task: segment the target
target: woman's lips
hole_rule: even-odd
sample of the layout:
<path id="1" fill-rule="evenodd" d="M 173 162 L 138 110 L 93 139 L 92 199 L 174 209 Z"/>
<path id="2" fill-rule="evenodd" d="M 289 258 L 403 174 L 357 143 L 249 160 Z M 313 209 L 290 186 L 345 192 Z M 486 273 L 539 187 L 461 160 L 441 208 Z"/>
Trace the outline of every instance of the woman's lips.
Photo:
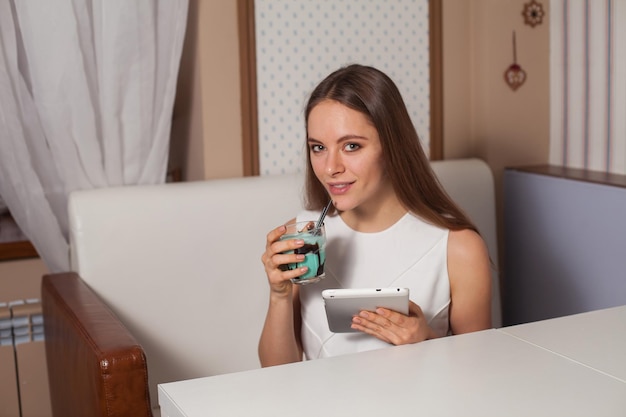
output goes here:
<path id="1" fill-rule="evenodd" d="M 342 183 L 328 183 L 328 190 L 330 194 L 335 195 L 342 195 L 348 192 L 351 187 L 353 183 L 344 182 Z"/>

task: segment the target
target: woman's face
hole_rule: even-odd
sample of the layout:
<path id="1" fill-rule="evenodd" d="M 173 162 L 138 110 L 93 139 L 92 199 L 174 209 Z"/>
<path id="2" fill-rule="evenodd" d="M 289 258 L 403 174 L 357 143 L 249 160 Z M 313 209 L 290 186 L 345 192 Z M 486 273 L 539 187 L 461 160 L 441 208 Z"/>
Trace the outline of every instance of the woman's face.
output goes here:
<path id="1" fill-rule="evenodd" d="M 312 167 L 317 178 L 326 189 L 336 208 L 342 212 L 353 211 L 366 213 L 380 208 L 393 191 L 384 172 L 382 149 L 378 132 L 365 115 L 333 100 L 326 100 L 321 102 L 310 111 L 308 119 L 308 145 Z"/>

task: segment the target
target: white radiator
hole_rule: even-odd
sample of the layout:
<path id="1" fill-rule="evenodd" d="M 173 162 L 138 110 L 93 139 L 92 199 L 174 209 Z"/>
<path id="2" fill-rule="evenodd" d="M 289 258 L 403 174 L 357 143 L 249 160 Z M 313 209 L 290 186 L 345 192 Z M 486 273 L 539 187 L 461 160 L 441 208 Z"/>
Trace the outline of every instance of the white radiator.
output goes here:
<path id="1" fill-rule="evenodd" d="M 40 300 L 35 299 L 0 302 L 0 417 L 44 417 L 51 416 L 44 343 L 43 318 Z"/>

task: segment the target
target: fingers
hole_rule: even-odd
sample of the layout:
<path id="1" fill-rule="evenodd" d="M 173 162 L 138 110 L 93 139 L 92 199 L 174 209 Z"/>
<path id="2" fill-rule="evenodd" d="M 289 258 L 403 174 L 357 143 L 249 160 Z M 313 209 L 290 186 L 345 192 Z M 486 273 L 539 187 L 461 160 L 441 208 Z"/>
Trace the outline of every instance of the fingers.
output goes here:
<path id="1" fill-rule="evenodd" d="M 412 301 L 409 300 L 409 315 L 411 316 L 418 317 L 422 317 L 423 315 L 423 313 L 421 309 L 417 304 Z"/>
<path id="2" fill-rule="evenodd" d="M 284 224 L 269 232 L 266 238 L 266 250 L 264 258 L 266 254 L 268 258 L 275 254 L 289 251 L 300 247 L 304 245 L 304 241 L 301 239 L 292 239 L 280 240 L 280 237 L 284 235 L 286 231 Z"/>
<path id="3" fill-rule="evenodd" d="M 286 230 L 285 226 L 280 226 L 266 234 L 266 249 L 261 258 L 272 289 L 281 293 L 286 292 L 291 283 L 289 282 L 292 278 L 296 278 L 306 273 L 308 269 L 307 267 L 302 267 L 289 270 L 286 264 L 293 264 L 304 261 L 305 255 L 294 253 L 294 250 L 303 246 L 305 241 L 298 239 L 279 240 L 283 236 Z"/>
<path id="4" fill-rule="evenodd" d="M 397 338 L 392 328 L 394 325 L 390 320 L 376 313 L 367 311 L 361 311 L 358 316 L 353 317 L 352 328 L 373 336 L 388 343 L 397 344 Z"/>
<path id="5" fill-rule="evenodd" d="M 297 239 L 289 239 L 291 240 L 277 241 L 269 245 L 262 257 L 262 260 L 267 270 L 270 271 L 276 269 L 280 269 L 283 271 L 287 271 L 287 265 L 304 261 L 306 255 L 296 253 L 295 250 L 303 246 L 305 241 Z M 283 268 L 280 266 L 286 266 Z"/>
<path id="6" fill-rule="evenodd" d="M 378 308 L 375 312 L 363 311 L 353 318 L 352 328 L 374 336 L 388 343 L 396 345 L 419 342 L 426 339 L 428 326 L 420 308 L 417 304 L 410 302 L 408 316 L 402 314 L 385 308 Z"/>
<path id="7" fill-rule="evenodd" d="M 284 235 L 286 231 L 286 226 L 282 225 L 278 227 L 269 232 L 266 237 L 266 252 L 274 242 L 278 241 L 282 235 Z"/>

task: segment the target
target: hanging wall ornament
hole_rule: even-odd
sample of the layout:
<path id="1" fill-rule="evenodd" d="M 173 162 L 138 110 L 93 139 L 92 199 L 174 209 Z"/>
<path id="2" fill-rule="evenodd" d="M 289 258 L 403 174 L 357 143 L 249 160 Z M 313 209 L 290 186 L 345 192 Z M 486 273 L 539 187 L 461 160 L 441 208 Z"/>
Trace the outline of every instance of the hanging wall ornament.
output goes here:
<path id="1" fill-rule="evenodd" d="M 545 14 L 543 8 L 542 4 L 534 0 L 532 0 L 528 3 L 524 3 L 524 8 L 522 12 L 522 16 L 524 17 L 524 23 L 534 28 L 536 25 L 540 25 Z"/>
<path id="2" fill-rule="evenodd" d="M 516 41 L 515 32 L 513 32 L 513 56 L 514 60 L 513 64 L 508 67 L 504 74 L 505 81 L 513 91 L 517 90 L 526 80 L 526 73 L 517 62 L 516 49 Z"/>

